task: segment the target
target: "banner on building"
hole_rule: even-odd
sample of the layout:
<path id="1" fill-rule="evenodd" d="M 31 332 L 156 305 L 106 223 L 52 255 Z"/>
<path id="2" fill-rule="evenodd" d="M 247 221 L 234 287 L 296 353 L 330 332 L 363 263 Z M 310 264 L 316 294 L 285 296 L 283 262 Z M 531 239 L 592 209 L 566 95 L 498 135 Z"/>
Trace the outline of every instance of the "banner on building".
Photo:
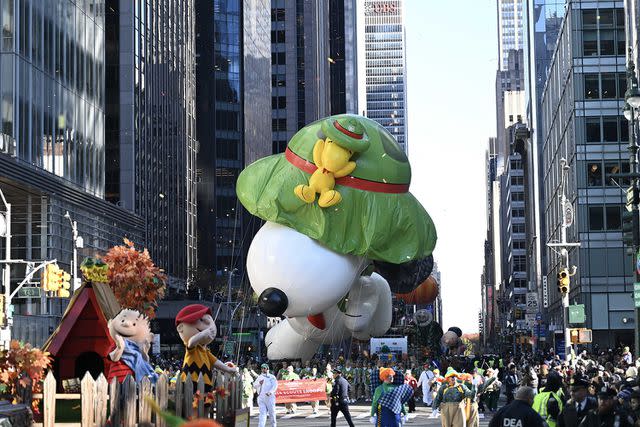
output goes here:
<path id="1" fill-rule="evenodd" d="M 293 403 L 318 401 L 327 399 L 326 386 L 326 378 L 319 378 L 317 379 L 293 380 L 282 380 L 278 381 L 278 387 L 275 394 L 276 396 L 276 403 Z"/>

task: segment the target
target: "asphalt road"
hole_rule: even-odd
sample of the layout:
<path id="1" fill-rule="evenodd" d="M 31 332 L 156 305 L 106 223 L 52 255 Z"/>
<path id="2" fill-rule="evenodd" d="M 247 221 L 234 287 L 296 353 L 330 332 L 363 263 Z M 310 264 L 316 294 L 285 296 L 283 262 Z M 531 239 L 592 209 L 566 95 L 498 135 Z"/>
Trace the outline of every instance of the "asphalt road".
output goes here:
<path id="1" fill-rule="evenodd" d="M 296 414 L 286 414 L 284 406 L 280 405 L 276 406 L 277 420 L 277 425 L 285 427 L 304 426 L 313 427 L 330 426 L 330 414 L 325 405 L 321 405 L 319 414 L 314 415 L 309 405 L 298 405 L 298 410 Z M 431 412 L 431 408 L 421 406 L 416 408 L 416 412 L 408 415 L 410 419 L 406 426 L 441 426 L 440 418 L 430 418 Z M 350 411 L 355 426 L 371 426 L 369 419 L 370 406 L 362 404 L 351 404 Z M 250 425 L 253 427 L 258 425 L 258 410 L 254 406 Z M 337 422 L 337 426 L 349 426 L 340 413 Z M 480 427 L 488 427 L 489 417 L 484 417 L 480 419 Z M 271 426 L 269 420 L 267 420 L 267 427 Z"/>

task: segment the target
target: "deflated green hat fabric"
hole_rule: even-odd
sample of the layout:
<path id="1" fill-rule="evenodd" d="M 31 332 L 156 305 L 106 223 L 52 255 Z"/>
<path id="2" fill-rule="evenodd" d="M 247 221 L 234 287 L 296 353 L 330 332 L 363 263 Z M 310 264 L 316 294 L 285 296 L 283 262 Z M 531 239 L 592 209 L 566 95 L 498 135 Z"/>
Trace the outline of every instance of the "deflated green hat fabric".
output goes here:
<path id="1" fill-rule="evenodd" d="M 367 191 L 343 185 L 336 185 L 336 189 L 342 194 L 342 201 L 337 205 L 323 209 L 316 203 L 307 204 L 298 198 L 293 191 L 297 185 L 308 183 L 310 175 L 289 162 L 283 153 L 261 159 L 248 166 L 239 176 L 236 187 L 238 198 L 249 212 L 265 220 L 288 226 L 320 242 L 336 252 L 361 256 L 376 260 L 399 264 L 431 255 L 437 239 L 435 227 L 428 214 L 412 194 Z M 364 153 L 354 155 L 357 166 L 351 176 L 376 182 L 395 184 L 409 184 L 411 175 L 409 164 L 404 154 L 387 131 L 375 122 L 364 117 L 343 115 L 334 117 L 355 117 L 364 127 L 371 145 Z M 289 149 L 308 162 L 312 162 L 313 144 L 323 136 L 320 120 L 307 126 L 295 135 L 289 144 Z"/>

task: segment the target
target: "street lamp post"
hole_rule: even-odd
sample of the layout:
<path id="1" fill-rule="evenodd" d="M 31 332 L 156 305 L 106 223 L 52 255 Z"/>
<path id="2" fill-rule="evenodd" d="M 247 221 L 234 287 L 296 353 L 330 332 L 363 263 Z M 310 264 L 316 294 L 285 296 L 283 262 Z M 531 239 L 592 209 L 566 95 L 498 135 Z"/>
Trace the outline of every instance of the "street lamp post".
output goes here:
<path id="1" fill-rule="evenodd" d="M 77 253 L 77 249 L 83 246 L 83 239 L 78 234 L 77 221 L 71 219 L 71 217 L 68 211 L 65 212 L 64 218 L 68 219 L 70 223 L 72 229 L 73 251 L 72 269 L 73 283 L 73 294 L 79 287 L 79 283 L 77 269 L 78 271 Z"/>
<path id="2" fill-rule="evenodd" d="M 9 317 L 9 311 L 11 308 L 9 304 L 10 300 L 10 269 L 11 263 L 9 262 L 11 259 L 11 204 L 8 203 L 1 189 L 0 190 L 0 196 L 5 208 L 4 216 L 0 212 L 0 237 L 5 237 L 5 264 L 3 274 L 4 301 L 5 307 L 0 307 L 0 311 L 4 311 L 7 324 L 5 328 L 0 328 L 0 342 L 8 343 L 10 339 L 11 324 L 8 323 L 13 321 L 10 315 Z"/>
<path id="3" fill-rule="evenodd" d="M 639 214 L 639 202 L 637 197 L 640 187 L 639 179 L 638 160 L 637 126 L 638 115 L 640 111 L 640 91 L 638 88 L 638 80 L 635 73 L 635 65 L 632 57 L 632 52 L 630 49 L 627 70 L 627 90 L 625 94 L 625 99 L 624 116 L 628 120 L 629 130 L 629 159 L 632 197 L 631 200 L 631 210 L 633 222 Z M 634 344 L 635 356 L 639 358 L 640 352 L 640 309 L 634 304 L 635 321 L 634 332 Z M 637 256 L 638 249 L 640 244 L 639 230 L 634 226 L 633 233 L 632 256 Z M 634 265 L 634 283 L 640 282 L 640 277 L 638 273 L 638 268 Z"/>
<path id="4" fill-rule="evenodd" d="M 235 308 L 232 312 L 231 305 L 232 278 L 234 274 L 238 271 L 235 267 L 229 271 L 228 281 L 227 298 L 227 310 L 228 318 L 227 316 L 228 326 L 228 339 L 231 340 L 232 328 L 232 317 L 235 313 Z"/>
<path id="5" fill-rule="evenodd" d="M 573 209 L 571 204 L 567 200 L 565 191 L 566 181 L 566 175 L 570 168 L 565 158 L 560 158 L 560 165 L 561 169 L 560 174 L 560 205 L 562 213 L 561 236 L 561 242 L 557 243 L 549 243 L 546 245 L 560 255 L 562 259 L 560 270 L 565 269 L 569 272 L 569 253 L 568 248 L 573 247 L 579 247 L 581 243 L 575 242 L 571 243 L 567 241 L 567 228 L 573 224 Z M 570 337 L 568 313 L 569 301 L 569 291 L 562 293 L 562 310 L 564 341 L 565 360 L 570 360 L 572 347 Z M 575 274 L 576 267 L 573 265 L 573 272 L 571 275 Z M 559 247 L 561 251 L 555 251 L 554 247 Z"/>

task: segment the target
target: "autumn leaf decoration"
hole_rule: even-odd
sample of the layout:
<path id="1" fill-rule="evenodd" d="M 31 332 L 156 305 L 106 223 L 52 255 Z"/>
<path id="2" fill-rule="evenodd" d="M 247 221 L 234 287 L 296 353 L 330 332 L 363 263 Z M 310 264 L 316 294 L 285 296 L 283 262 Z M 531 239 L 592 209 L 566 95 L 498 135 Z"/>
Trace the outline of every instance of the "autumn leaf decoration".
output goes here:
<path id="1" fill-rule="evenodd" d="M 163 299 L 165 292 L 166 276 L 163 271 L 154 264 L 147 249 L 141 251 L 137 250 L 132 242 L 125 238 L 124 245 L 112 247 L 102 260 L 108 265 L 108 274 L 109 284 L 121 306 L 137 310 L 150 318 L 154 318 L 158 300 Z"/>
<path id="2" fill-rule="evenodd" d="M 12 396 L 12 403 L 20 403 L 19 392 L 18 387 L 31 388 L 34 394 L 42 392 L 42 383 L 45 372 L 51 365 L 51 360 L 48 353 L 37 348 L 33 348 L 30 344 L 21 343 L 16 340 L 11 340 L 9 350 L 0 350 L 0 394 Z M 39 400 L 35 398 L 32 402 L 32 409 L 35 413 L 39 413 Z"/>

